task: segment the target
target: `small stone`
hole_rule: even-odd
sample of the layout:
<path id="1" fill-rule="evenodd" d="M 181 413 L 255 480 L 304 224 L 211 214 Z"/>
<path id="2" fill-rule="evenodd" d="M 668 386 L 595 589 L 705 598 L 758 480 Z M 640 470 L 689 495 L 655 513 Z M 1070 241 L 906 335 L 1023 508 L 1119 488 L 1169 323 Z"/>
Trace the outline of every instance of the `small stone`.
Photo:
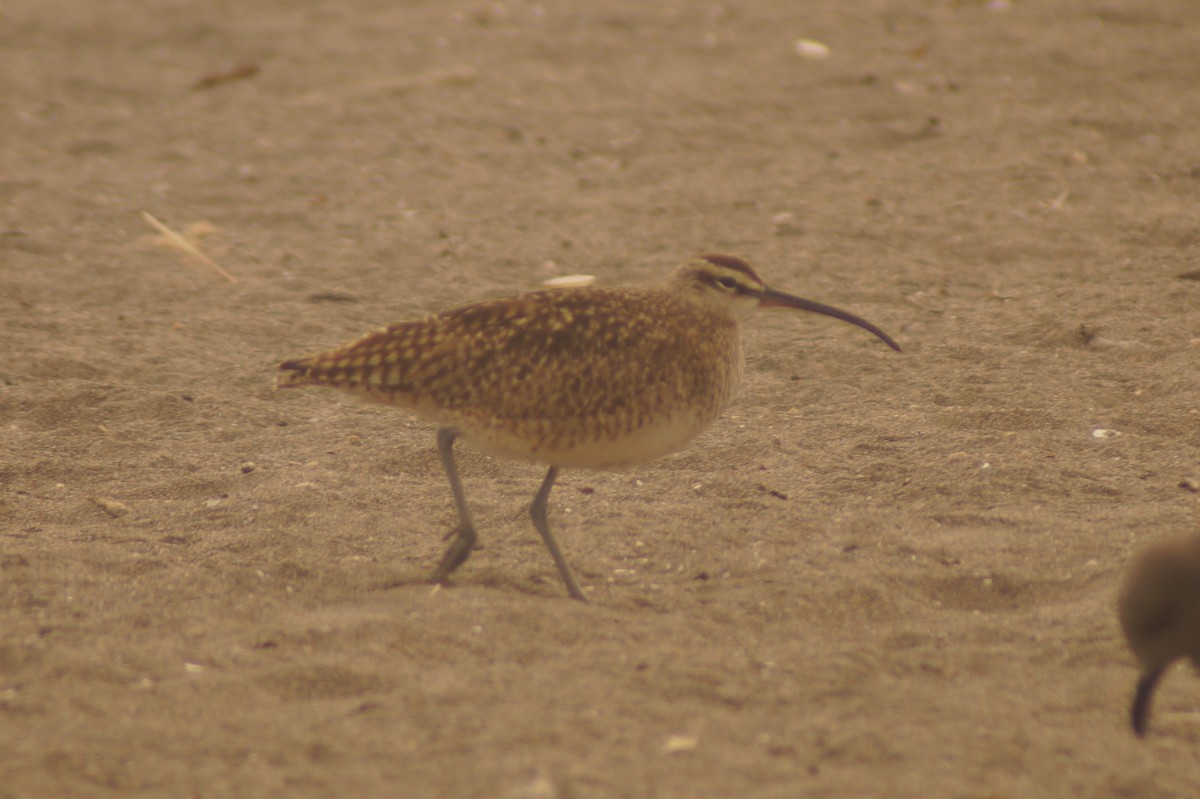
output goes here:
<path id="1" fill-rule="evenodd" d="M 361 298 L 354 293 L 348 290 L 340 288 L 332 288 L 314 292 L 308 295 L 307 301 L 311 303 L 329 302 L 336 303 L 357 303 L 361 302 Z"/>
<path id="2" fill-rule="evenodd" d="M 667 737 L 662 746 L 662 752 L 665 754 L 672 754 L 691 751 L 695 750 L 698 745 L 698 740 L 695 736 L 680 734 L 674 734 Z"/>
<path id="3" fill-rule="evenodd" d="M 109 515 L 114 518 L 121 516 L 130 511 L 130 507 L 119 501 L 113 499 L 102 497 L 91 497 L 92 501 L 105 512 Z"/>
<path id="4" fill-rule="evenodd" d="M 593 275 L 576 274 L 556 277 L 545 280 L 542 285 L 554 288 L 576 288 L 590 285 L 596 281 Z"/>
<path id="5" fill-rule="evenodd" d="M 804 231 L 802 226 L 797 220 L 795 214 L 788 212 L 781 212 L 773 215 L 771 219 L 775 235 L 783 236 L 792 235 L 802 235 Z"/>
<path id="6" fill-rule="evenodd" d="M 803 58 L 810 60 L 821 61 L 828 60 L 832 54 L 830 47 L 822 42 L 812 39 L 802 38 L 797 40 L 794 46 L 796 54 Z"/>

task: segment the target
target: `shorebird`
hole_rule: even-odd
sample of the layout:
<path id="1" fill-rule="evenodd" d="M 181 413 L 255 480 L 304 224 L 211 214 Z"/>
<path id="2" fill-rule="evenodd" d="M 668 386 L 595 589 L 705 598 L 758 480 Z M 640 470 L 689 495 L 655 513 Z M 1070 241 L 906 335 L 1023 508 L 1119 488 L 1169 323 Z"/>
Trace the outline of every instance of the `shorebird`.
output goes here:
<path id="1" fill-rule="evenodd" d="M 1141 666 L 1130 714 L 1133 731 L 1140 737 L 1146 733 L 1151 699 L 1156 686 L 1168 666 L 1178 658 L 1188 658 L 1200 669 L 1200 535 L 1191 535 L 1156 542 L 1144 548 L 1136 557 L 1126 576 L 1118 601 L 1119 620 L 1129 645 Z"/>
<path id="2" fill-rule="evenodd" d="M 438 425 L 437 444 L 456 505 L 458 525 L 445 536 L 452 540 L 431 579 L 440 584 L 467 559 L 478 538 L 453 457 L 453 443 L 460 438 L 472 448 L 495 456 L 544 464 L 549 468 L 529 508 L 532 519 L 572 598 L 587 601 L 549 528 L 546 513 L 548 497 L 561 468 L 617 469 L 647 462 L 676 451 L 708 427 L 733 400 L 743 371 L 740 322 L 758 307 L 790 308 L 834 317 L 866 329 L 896 351 L 901 347 L 878 327 L 849 312 L 770 289 L 744 260 L 731 255 L 707 254 L 686 261 L 657 286 L 642 288 L 568 288 L 539 290 L 509 298 L 484 301 L 386 327 L 338 349 L 280 363 L 276 387 L 327 386 L 405 410 Z"/>

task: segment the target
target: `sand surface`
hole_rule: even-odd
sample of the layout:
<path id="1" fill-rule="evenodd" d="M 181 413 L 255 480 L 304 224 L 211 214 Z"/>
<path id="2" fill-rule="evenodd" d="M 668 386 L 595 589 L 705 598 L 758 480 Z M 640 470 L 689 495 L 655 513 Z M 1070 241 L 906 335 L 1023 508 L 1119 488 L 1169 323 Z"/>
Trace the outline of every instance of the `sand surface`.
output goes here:
<path id="1" fill-rule="evenodd" d="M 1136 668 L 1118 631 L 1113 603 L 1125 563 L 1141 542 L 1198 529 L 1200 464 L 1200 5 L 1190 0 L 687 2 L 184 2 L 180 0 L 15 0 L 0 12 L 0 797 L 964 797 L 1195 797 L 1200 783 L 1200 680 L 1182 667 L 1166 677 L 1144 742 L 1126 726 Z M 897 355 L 860 330 L 826 318 L 762 312 L 747 328 L 744 396 L 711 430 L 678 455 L 622 473 L 565 472 L 551 499 L 550 520 L 592 603 L 570 601 L 524 511 L 543 469 L 463 452 L 461 464 L 483 545 L 444 589 L 426 583 L 455 515 L 428 423 L 318 390 L 274 392 L 274 363 L 342 343 L 373 327 L 582 272 L 610 285 L 657 280 L 683 257 L 708 250 L 744 255 L 774 287 L 859 312 L 902 341 Z M 192 240 L 236 282 L 156 239 L 143 210 Z M 829 46 L 825 60 L 796 53 L 801 37 Z"/>

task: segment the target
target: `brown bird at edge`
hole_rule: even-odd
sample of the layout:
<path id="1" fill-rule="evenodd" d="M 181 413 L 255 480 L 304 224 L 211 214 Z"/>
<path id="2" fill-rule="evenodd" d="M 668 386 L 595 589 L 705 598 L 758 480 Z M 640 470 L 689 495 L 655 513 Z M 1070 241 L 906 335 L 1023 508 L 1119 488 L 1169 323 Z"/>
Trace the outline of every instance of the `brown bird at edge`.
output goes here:
<path id="1" fill-rule="evenodd" d="M 1141 668 L 1130 711 L 1131 724 L 1136 735 L 1142 737 L 1146 733 L 1152 695 L 1167 667 L 1179 658 L 1188 658 L 1200 669 L 1200 535 L 1187 535 L 1150 543 L 1136 555 L 1127 573 L 1118 600 L 1119 621 L 1129 645 Z"/>
<path id="2" fill-rule="evenodd" d="M 451 451 L 456 438 L 482 452 L 499 457 L 546 464 L 549 468 L 530 506 L 531 519 L 553 559 L 571 597 L 587 601 L 548 526 L 545 506 L 560 468 L 617 469 L 654 460 L 677 450 L 707 428 L 734 399 L 743 369 L 740 323 L 757 308 L 789 308 L 834 317 L 866 329 L 898 352 L 901 347 L 879 328 L 852 313 L 770 289 L 744 260 L 731 255 L 707 254 L 686 261 L 657 286 L 641 288 L 567 288 L 539 290 L 509 298 L 478 302 L 413 321 L 395 323 L 338 349 L 280 363 L 276 387 L 327 386 L 408 411 L 438 425 L 438 448 L 456 504 L 459 525 L 446 535 L 453 539 L 431 578 L 440 584 L 467 559 L 478 538 Z"/>

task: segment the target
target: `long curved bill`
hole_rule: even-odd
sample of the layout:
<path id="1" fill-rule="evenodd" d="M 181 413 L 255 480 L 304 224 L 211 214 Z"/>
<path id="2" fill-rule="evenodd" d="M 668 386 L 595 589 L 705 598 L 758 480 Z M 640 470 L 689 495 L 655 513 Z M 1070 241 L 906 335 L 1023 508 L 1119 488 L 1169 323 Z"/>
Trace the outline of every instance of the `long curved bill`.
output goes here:
<path id="1" fill-rule="evenodd" d="M 1161 666 L 1144 673 L 1138 680 L 1135 693 L 1130 712 L 1131 722 L 1133 730 L 1138 737 L 1143 737 L 1146 731 L 1151 699 L 1155 688 L 1164 670 Z"/>
<path id="2" fill-rule="evenodd" d="M 849 312 L 824 304 L 794 296 L 768 288 L 764 290 L 760 302 L 761 307 L 779 307 L 796 309 L 829 316 L 851 323 L 872 333 L 894 350 L 900 352 L 901 348 L 889 335 L 873 324 Z"/>

